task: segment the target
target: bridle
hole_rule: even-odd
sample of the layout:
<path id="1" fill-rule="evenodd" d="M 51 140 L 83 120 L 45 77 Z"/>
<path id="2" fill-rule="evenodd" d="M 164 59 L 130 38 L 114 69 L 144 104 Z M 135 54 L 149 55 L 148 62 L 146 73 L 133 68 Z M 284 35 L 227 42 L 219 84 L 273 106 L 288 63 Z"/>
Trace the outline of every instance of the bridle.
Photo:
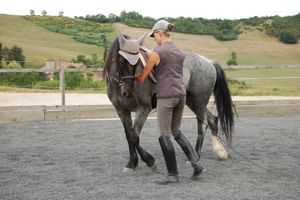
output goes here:
<path id="1" fill-rule="evenodd" d="M 125 82 L 125 80 L 130 79 L 135 79 L 136 77 L 136 75 L 130 76 L 120 76 L 116 77 L 116 76 L 109 73 L 109 70 L 107 74 L 106 72 L 106 76 L 108 80 L 112 79 L 112 81 L 113 79 L 120 88 Z M 142 61 L 142 65 L 143 63 L 144 67 L 146 62 L 142 54 L 139 52 L 135 53 L 127 52 L 125 52 L 130 54 L 133 55 L 138 55 L 139 57 L 138 62 L 133 66 L 136 66 L 139 61 Z M 113 66 L 116 62 L 116 58 L 113 58 L 112 60 L 112 64 Z M 118 75 L 120 75 L 120 73 L 118 70 Z M 121 56 L 123 55 L 118 55 Z M 125 57 L 124 59 L 126 59 Z M 132 66 L 131 64 L 130 66 Z"/>

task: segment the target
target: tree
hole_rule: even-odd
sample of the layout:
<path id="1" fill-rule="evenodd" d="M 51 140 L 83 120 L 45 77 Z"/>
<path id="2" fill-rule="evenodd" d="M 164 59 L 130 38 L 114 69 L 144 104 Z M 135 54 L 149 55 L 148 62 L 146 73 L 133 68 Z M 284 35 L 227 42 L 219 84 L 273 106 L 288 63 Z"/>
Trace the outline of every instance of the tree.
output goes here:
<path id="1" fill-rule="evenodd" d="M 31 9 L 30 11 L 30 15 L 33 16 L 35 16 L 35 11 Z"/>
<path id="2" fill-rule="evenodd" d="M 112 23 L 120 21 L 120 17 L 117 16 L 117 15 L 110 13 L 108 16 L 108 20 L 111 24 Z"/>
<path id="3" fill-rule="evenodd" d="M 85 57 L 87 56 L 82 55 L 78 55 L 77 57 L 72 59 L 72 62 L 77 63 L 82 63 L 88 66 L 90 66 L 92 63 L 93 62 L 89 59 Z"/>
<path id="4" fill-rule="evenodd" d="M 231 55 L 231 60 L 230 58 L 227 62 L 227 65 L 237 65 L 237 60 L 236 62 L 237 54 L 236 52 L 232 52 Z"/>
<path id="5" fill-rule="evenodd" d="M 60 17 L 63 17 L 64 13 L 63 11 L 60 11 L 59 14 Z"/>
<path id="6" fill-rule="evenodd" d="M 7 61 L 15 61 L 19 63 L 20 63 L 21 66 L 24 67 L 25 56 L 22 53 L 22 48 L 18 47 L 15 45 L 10 49 Z"/>
<path id="7" fill-rule="evenodd" d="M 0 68 L 2 68 L 2 43 L 0 43 Z"/>
<path id="8" fill-rule="evenodd" d="M 236 60 L 237 56 L 236 52 L 233 52 L 231 53 L 232 59 Z"/>
<path id="9" fill-rule="evenodd" d="M 297 38 L 290 32 L 282 32 L 281 31 L 279 40 L 283 42 L 283 43 L 292 44 L 296 44 L 297 42 Z"/>
<path id="10" fill-rule="evenodd" d="M 9 62 L 8 58 L 10 53 L 10 49 L 5 46 L 2 50 L 1 53 L 2 59 L 7 65 Z"/>
<path id="11" fill-rule="evenodd" d="M 104 23 L 108 23 L 108 20 L 105 15 L 101 14 L 97 14 L 95 17 L 97 22 Z"/>
<path id="12" fill-rule="evenodd" d="M 107 53 L 108 49 L 107 40 L 106 35 L 102 34 L 101 37 L 101 39 L 103 43 L 104 51 L 103 56 L 103 60 L 107 59 L 106 58 Z"/>
<path id="13" fill-rule="evenodd" d="M 47 13 L 44 9 L 42 12 L 42 16 L 46 16 L 47 14 Z"/>
<path id="14" fill-rule="evenodd" d="M 93 65 L 95 65 L 98 59 L 98 58 L 97 54 L 92 54 L 92 61 Z"/>

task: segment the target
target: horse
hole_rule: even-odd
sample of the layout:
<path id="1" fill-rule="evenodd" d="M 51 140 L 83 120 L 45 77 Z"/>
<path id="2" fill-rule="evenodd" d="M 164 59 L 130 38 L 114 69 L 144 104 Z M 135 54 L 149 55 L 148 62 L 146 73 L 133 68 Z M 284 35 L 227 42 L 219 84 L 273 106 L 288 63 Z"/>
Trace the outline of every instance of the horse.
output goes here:
<path id="1" fill-rule="evenodd" d="M 146 34 L 137 39 L 133 39 L 128 36 L 119 33 L 117 37 L 112 44 L 107 55 L 103 72 L 106 79 L 108 97 L 112 103 L 123 125 L 129 149 L 129 160 L 123 169 L 123 172 L 134 171 L 138 164 L 138 158 L 137 151 L 141 158 L 151 170 L 156 170 L 157 166 L 154 157 L 140 146 L 139 140 L 139 136 L 149 114 L 156 106 L 156 98 L 155 94 L 156 88 L 155 79 L 148 77 L 143 84 L 135 81 L 135 77 L 142 71 L 148 56 L 149 52 L 143 45 Z M 186 104 L 196 115 L 198 126 L 198 134 L 195 149 L 199 157 L 201 156 L 201 150 L 206 130 L 209 127 L 212 133 L 212 138 L 213 150 L 221 160 L 228 160 L 228 154 L 221 142 L 218 132 L 218 122 L 220 122 L 222 130 L 226 138 L 228 143 L 231 143 L 234 123 L 233 103 L 224 72 L 219 64 L 193 52 L 186 52 L 183 69 L 183 78 L 187 93 L 186 98 Z M 210 97 L 214 95 L 218 116 L 214 115 L 207 107 Z M 134 124 L 131 116 L 131 112 L 136 112 Z"/>

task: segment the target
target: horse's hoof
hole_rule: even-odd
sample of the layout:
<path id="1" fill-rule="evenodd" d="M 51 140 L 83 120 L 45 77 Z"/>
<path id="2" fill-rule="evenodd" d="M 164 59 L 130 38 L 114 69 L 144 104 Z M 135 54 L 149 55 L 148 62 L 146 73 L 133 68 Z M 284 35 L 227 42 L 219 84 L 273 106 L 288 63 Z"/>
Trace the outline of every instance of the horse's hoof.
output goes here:
<path id="1" fill-rule="evenodd" d="M 124 167 L 122 171 L 124 173 L 132 172 L 136 170 L 135 169 Z"/>
<path id="2" fill-rule="evenodd" d="M 187 160 L 186 162 L 185 160 L 185 165 L 187 165 L 191 166 L 191 162 Z"/>
<path id="3" fill-rule="evenodd" d="M 228 153 L 225 151 L 221 151 L 217 153 L 219 160 L 224 161 L 229 159 Z"/>
<path id="4" fill-rule="evenodd" d="M 153 172 L 157 172 L 157 163 L 155 161 L 154 163 L 150 168 Z"/>

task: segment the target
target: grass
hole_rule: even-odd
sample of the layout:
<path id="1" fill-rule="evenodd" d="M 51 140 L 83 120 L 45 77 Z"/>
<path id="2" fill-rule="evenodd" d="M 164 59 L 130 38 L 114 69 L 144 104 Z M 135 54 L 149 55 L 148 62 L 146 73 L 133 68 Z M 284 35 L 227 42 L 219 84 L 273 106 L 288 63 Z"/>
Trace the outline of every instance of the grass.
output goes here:
<path id="1" fill-rule="evenodd" d="M 279 42 L 277 38 L 269 36 L 262 32 L 255 30 L 241 34 L 237 40 L 224 42 L 216 40 L 213 36 L 199 35 L 176 33 L 172 33 L 171 39 L 175 42 L 178 47 L 185 51 L 191 51 L 196 52 L 212 60 L 217 60 L 223 67 L 231 57 L 233 51 L 237 53 L 237 59 L 238 65 L 267 65 L 296 64 L 300 63 L 300 41 L 298 44 L 290 45 Z M 149 29 L 136 28 L 127 26 L 123 24 L 114 24 L 115 28 L 123 33 L 125 33 L 134 38 L 140 37 L 141 35 L 150 31 Z M 145 42 L 145 46 L 152 48 L 156 45 L 152 38 L 148 38 Z"/>
<path id="2" fill-rule="evenodd" d="M 237 60 L 239 65 L 275 65 L 300 64 L 300 43 L 293 45 L 283 44 L 276 39 L 256 30 L 253 30 L 240 35 L 238 40 L 223 42 L 216 40 L 213 36 L 173 33 L 171 38 L 183 51 L 194 51 L 212 60 L 216 60 L 224 66 L 234 50 L 237 54 Z M 0 22 L 1 26 L 0 33 L 0 41 L 5 46 L 9 47 L 16 45 L 22 48 L 28 62 L 32 61 L 31 65 L 38 67 L 44 65 L 44 61 L 51 58 L 56 58 L 60 56 L 67 61 L 80 54 L 90 57 L 94 52 L 102 59 L 103 48 L 95 45 L 89 45 L 80 43 L 76 41 L 69 36 L 49 31 L 31 22 L 24 19 L 20 16 L 4 15 L 0 15 Z M 300 84 L 299 79 L 273 79 L 269 80 L 246 80 L 244 86 L 231 84 L 231 90 L 234 95 L 275 95 L 300 96 L 299 90 Z M 227 76 L 232 79 L 236 78 L 269 77 L 300 76 L 300 68 L 287 68 L 285 69 L 230 70 L 226 70 Z M 107 41 L 113 41 L 118 31 L 128 35 L 134 38 L 138 38 L 143 34 L 149 32 L 149 29 L 135 28 L 118 23 L 113 25 L 115 30 L 107 36 Z M 48 92 L 47 90 L 29 89 L 1 86 L 0 91 L 33 92 Z M 156 45 L 152 38 L 145 39 L 145 46 L 151 49 Z M 100 92 L 92 90 L 72 90 L 69 92 Z"/>
<path id="3" fill-rule="evenodd" d="M 11 86 L 0 86 L 0 92 L 4 92 L 21 93 L 51 93 L 55 92 L 59 93 L 60 92 L 57 88 L 57 90 L 51 89 L 45 89 L 27 88 L 23 88 Z M 69 93 L 106 93 L 106 86 L 105 88 L 99 89 L 70 89 L 72 90 L 66 89 L 65 91 Z"/>
<path id="4" fill-rule="evenodd" d="M 0 42 L 2 42 L 4 46 L 10 48 L 14 45 L 21 47 L 28 63 L 32 66 L 43 66 L 46 60 L 61 57 L 66 60 L 70 60 L 80 54 L 84 55 L 90 58 L 92 54 L 97 54 L 101 59 L 103 56 L 103 48 L 95 45 L 91 45 L 80 43 L 76 41 L 70 36 L 52 32 L 34 24 L 34 23 L 24 19 L 20 16 L 4 15 L 0 15 L 0 22 L 1 26 L 0 33 Z"/>
<path id="5" fill-rule="evenodd" d="M 239 35 L 239 40 L 222 42 L 217 40 L 211 36 L 176 33 L 172 33 L 172 40 L 183 50 L 196 52 L 212 60 L 218 61 L 221 65 L 225 65 L 230 58 L 233 51 L 237 53 L 237 59 L 238 65 L 267 65 L 296 64 L 300 63 L 300 43 L 292 45 L 280 43 L 277 38 L 268 36 L 262 32 L 256 30 L 252 30 Z M 1 26 L 0 33 L 1 42 L 6 46 L 10 47 L 16 45 L 22 48 L 26 57 L 27 62 L 32 61 L 31 65 L 35 65 L 39 66 L 43 65 L 45 60 L 56 58 L 60 56 L 67 60 L 82 54 L 88 57 L 95 53 L 99 58 L 103 58 L 103 48 L 95 45 L 89 45 L 80 43 L 76 41 L 70 36 L 52 32 L 34 24 L 34 23 L 24 19 L 22 16 L 4 15 L 0 15 L 0 22 Z M 107 35 L 108 41 L 113 41 L 118 31 L 126 34 L 134 38 L 138 38 L 143 34 L 149 32 L 149 29 L 138 28 L 130 27 L 119 23 L 113 25 L 115 31 Z M 147 38 L 145 42 L 145 46 L 152 48 L 156 45 L 152 38 Z"/>
<path id="6" fill-rule="evenodd" d="M 239 81 L 239 84 L 231 84 L 231 92 L 235 95 L 248 95 L 252 96 L 255 95 L 259 96 L 263 95 L 270 96 L 268 95 L 281 96 L 300 96 L 300 68 L 280 68 L 278 69 L 254 69 L 232 70 L 226 70 L 226 74 L 229 79 L 241 79 L 242 81 Z M 244 80 L 242 80 L 243 78 L 260 78 L 262 79 Z M 287 77 L 280 79 L 274 79 L 272 78 Z M 299 77 L 297 78 L 291 78 L 293 77 Z"/>

